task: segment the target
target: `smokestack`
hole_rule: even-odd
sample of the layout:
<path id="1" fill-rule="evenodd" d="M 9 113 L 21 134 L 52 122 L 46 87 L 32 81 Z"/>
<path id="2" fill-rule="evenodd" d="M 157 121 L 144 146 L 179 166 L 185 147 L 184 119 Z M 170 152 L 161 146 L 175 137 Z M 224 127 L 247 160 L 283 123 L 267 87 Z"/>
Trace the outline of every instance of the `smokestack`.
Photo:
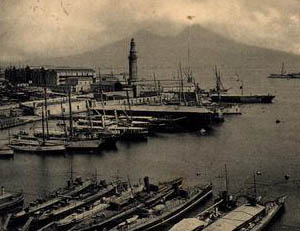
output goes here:
<path id="1" fill-rule="evenodd" d="M 144 183 L 146 191 L 147 192 L 149 193 L 150 192 L 150 188 L 149 177 L 147 176 L 145 177 L 144 178 Z"/>
<path id="2" fill-rule="evenodd" d="M 137 81 L 137 58 L 138 58 L 136 49 L 136 45 L 133 37 L 131 40 L 130 47 L 130 49 L 128 58 L 129 62 L 129 85 Z"/>
<path id="3" fill-rule="evenodd" d="M 5 191 L 5 189 L 3 185 L 1 188 L 1 195 L 4 195 Z"/>

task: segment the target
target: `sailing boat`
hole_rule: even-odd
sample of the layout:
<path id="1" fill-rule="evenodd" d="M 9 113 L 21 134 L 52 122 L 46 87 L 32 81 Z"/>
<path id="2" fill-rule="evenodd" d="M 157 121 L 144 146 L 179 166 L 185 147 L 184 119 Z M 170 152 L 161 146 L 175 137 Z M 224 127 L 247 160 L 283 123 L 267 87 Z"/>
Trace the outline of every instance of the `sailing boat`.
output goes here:
<path id="1" fill-rule="evenodd" d="M 92 125 L 89 108 L 88 102 L 87 101 L 87 106 L 89 122 L 90 129 L 88 131 L 84 132 L 75 132 L 73 125 L 72 109 L 71 100 L 71 87 L 69 90 L 69 130 L 68 137 L 66 137 L 66 147 L 67 151 L 75 152 L 80 151 L 97 151 L 101 149 L 102 147 L 107 146 L 107 139 L 98 136 L 96 132 L 95 134 L 92 129 Z"/>
<path id="2" fill-rule="evenodd" d="M 294 78 L 298 78 L 296 79 L 300 78 L 300 72 L 293 73 L 289 73 L 285 70 L 284 63 L 282 63 L 281 69 L 280 73 L 272 73 L 267 77 L 270 78 L 281 78 L 285 79 Z"/>
<path id="3" fill-rule="evenodd" d="M 42 119 L 42 139 L 27 135 L 21 136 L 16 136 L 16 138 L 12 140 L 11 141 L 9 145 L 10 148 L 17 152 L 23 152 L 41 154 L 60 154 L 65 152 L 65 145 L 61 141 L 49 140 L 49 135 L 47 105 L 47 98 L 46 94 L 47 94 L 46 84 L 45 83 L 44 92 L 45 95 L 44 100 L 44 107 L 43 105 L 41 109 Z M 46 125 L 47 135 L 46 137 L 45 130 L 45 122 L 46 120 Z"/>
<path id="4" fill-rule="evenodd" d="M 220 72 L 218 73 L 216 67 L 216 76 L 217 81 L 216 92 L 211 92 L 210 97 L 212 102 L 227 103 L 242 103 L 246 104 L 251 103 L 272 103 L 273 98 L 275 98 L 275 96 L 270 94 L 251 94 L 245 95 L 243 90 L 244 90 L 243 82 L 241 81 L 242 83 L 240 87 L 241 93 L 239 94 L 230 94 L 229 95 L 227 91 L 222 90 L 222 85 L 220 77 Z"/>

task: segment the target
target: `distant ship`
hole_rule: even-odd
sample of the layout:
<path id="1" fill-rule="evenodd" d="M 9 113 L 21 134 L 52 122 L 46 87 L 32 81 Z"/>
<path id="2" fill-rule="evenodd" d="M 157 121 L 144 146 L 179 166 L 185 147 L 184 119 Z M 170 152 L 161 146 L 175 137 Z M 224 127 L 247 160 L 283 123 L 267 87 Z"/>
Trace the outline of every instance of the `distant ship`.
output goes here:
<path id="1" fill-rule="evenodd" d="M 221 81 L 220 72 L 219 73 L 216 66 L 216 72 L 215 70 L 216 78 L 216 88 L 212 91 L 211 91 L 209 95 L 211 99 L 212 102 L 227 103 L 242 103 L 246 104 L 251 103 L 272 103 L 272 101 L 275 97 L 275 96 L 268 93 L 269 94 L 244 94 L 243 89 L 243 81 L 240 82 L 242 83 L 240 87 L 241 93 L 239 94 L 232 94 L 228 93 L 228 89 L 226 90 L 225 91 Z"/>
<path id="2" fill-rule="evenodd" d="M 282 63 L 281 72 L 279 73 L 271 74 L 267 77 L 270 78 L 282 78 L 286 79 L 286 78 L 290 79 L 288 78 L 300 78 L 300 72 L 296 73 L 287 73 L 284 67 L 284 63 Z"/>
<path id="3" fill-rule="evenodd" d="M 215 94 L 210 96 L 212 101 L 214 102 L 233 103 L 272 103 L 272 101 L 275 97 L 275 96 L 270 94 L 264 95 L 257 95 L 259 94 L 253 95 L 231 95 L 223 94 L 217 95 L 219 94 Z"/>

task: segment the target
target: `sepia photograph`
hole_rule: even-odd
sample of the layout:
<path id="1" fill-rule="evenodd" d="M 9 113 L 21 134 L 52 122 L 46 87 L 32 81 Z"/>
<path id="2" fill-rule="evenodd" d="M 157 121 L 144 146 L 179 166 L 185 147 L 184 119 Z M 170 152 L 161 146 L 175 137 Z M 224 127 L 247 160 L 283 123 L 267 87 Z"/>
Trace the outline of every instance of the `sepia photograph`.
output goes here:
<path id="1" fill-rule="evenodd" d="M 296 231 L 300 228 L 300 0 L 66 0 L 0 0 L 0 231 L 11 231 Z"/>

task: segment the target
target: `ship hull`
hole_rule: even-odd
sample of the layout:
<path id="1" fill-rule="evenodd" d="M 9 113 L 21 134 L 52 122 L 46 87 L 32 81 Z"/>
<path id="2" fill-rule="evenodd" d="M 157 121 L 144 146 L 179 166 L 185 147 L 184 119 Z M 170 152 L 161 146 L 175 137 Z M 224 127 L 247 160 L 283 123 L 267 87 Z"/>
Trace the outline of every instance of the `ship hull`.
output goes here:
<path id="1" fill-rule="evenodd" d="M 174 107 L 168 106 L 164 107 L 156 106 L 131 106 L 130 116 L 146 116 L 159 118 L 168 119 L 174 123 L 167 125 L 172 125 L 172 127 L 180 128 L 184 128 L 184 130 L 196 130 L 200 128 L 207 128 L 216 123 L 223 122 L 225 118 L 217 112 L 207 111 L 200 108 L 184 106 L 172 106 Z M 111 107 L 106 106 L 105 109 L 105 113 L 108 115 L 114 115 L 116 110 L 119 116 L 124 114 L 124 110 L 121 106 Z M 96 108 L 93 110 L 99 111 L 100 114 L 103 109 Z M 160 129 L 165 129 L 165 126 L 161 126 Z"/>
<path id="2" fill-rule="evenodd" d="M 18 207 L 21 207 L 23 205 L 24 201 L 24 196 L 20 194 L 21 195 L 17 195 L 9 201 L 2 203 L 0 203 L 0 214 L 8 213 L 10 211 Z"/>
<path id="3" fill-rule="evenodd" d="M 106 138 L 103 139 L 101 138 L 93 140 L 85 140 L 71 141 L 66 144 L 66 149 L 69 153 L 70 152 L 91 151 L 100 151 L 103 149 L 113 147 L 113 145 L 115 145 L 116 140 L 111 138 L 112 139 Z"/>
<path id="4" fill-rule="evenodd" d="M 271 224 L 275 219 L 276 217 L 280 215 L 284 208 L 284 203 L 285 197 L 284 197 L 282 202 L 277 202 L 274 206 L 274 207 L 269 210 L 269 214 L 256 226 L 252 229 L 250 230 L 253 231 L 260 231 L 264 230 L 271 225 Z"/>
<path id="5" fill-rule="evenodd" d="M 222 96 L 213 95 L 215 96 L 211 96 L 212 101 L 215 102 L 234 103 L 242 103 L 246 104 L 255 103 L 271 103 L 275 96 L 271 95 L 264 95 L 242 96 L 236 95 L 238 96 L 220 95 Z"/>
<path id="6" fill-rule="evenodd" d="M 66 149 L 64 145 L 43 146 L 39 146 L 21 145 L 8 145 L 16 152 L 32 153 L 41 154 L 64 154 Z"/>
<path id="7" fill-rule="evenodd" d="M 129 231 L 145 231 L 156 230 L 160 229 L 169 224 L 183 217 L 186 213 L 190 211 L 194 208 L 201 203 L 205 201 L 212 196 L 212 186 L 210 185 L 200 193 L 197 194 L 191 198 L 185 203 L 177 208 L 177 209 L 170 212 L 166 214 L 158 219 L 153 220 L 153 221 L 137 227 L 135 228 L 129 229 Z"/>
<path id="8" fill-rule="evenodd" d="M 11 149 L 3 149 L 5 150 L 0 150 L 0 159 L 9 159 L 14 157 L 14 151 Z"/>
<path id="9" fill-rule="evenodd" d="M 271 74 L 267 77 L 269 78 L 273 78 L 286 79 L 300 79 L 300 73 L 296 73 L 298 74 L 282 74 L 284 75 L 278 74 Z"/>

